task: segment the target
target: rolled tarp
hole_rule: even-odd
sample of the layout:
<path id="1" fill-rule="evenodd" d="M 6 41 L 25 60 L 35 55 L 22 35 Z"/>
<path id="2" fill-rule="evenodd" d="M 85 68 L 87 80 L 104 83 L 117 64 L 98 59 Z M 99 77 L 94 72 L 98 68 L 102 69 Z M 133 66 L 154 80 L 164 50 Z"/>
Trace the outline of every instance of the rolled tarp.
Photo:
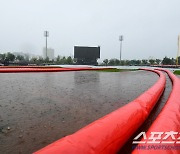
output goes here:
<path id="1" fill-rule="evenodd" d="M 37 154 L 56 154 L 63 153 L 61 154 L 73 153 L 84 154 L 84 153 L 88 154 L 101 153 L 105 154 L 114 153 L 118 152 L 119 150 L 126 142 L 137 129 L 138 129 L 148 116 L 151 111 L 162 94 L 165 87 L 165 75 L 158 71 L 152 71 L 157 73 L 160 77 L 156 83 L 152 87 L 146 91 L 133 101 L 109 114 L 99 119 L 85 127 L 73 134 L 65 137 L 55 142 L 34 153 Z"/>
<path id="2" fill-rule="evenodd" d="M 141 141 L 146 143 L 140 143 L 138 144 L 132 154 L 179 154 L 180 152 L 180 103 L 180 79 L 173 74 L 173 73 L 168 70 L 163 71 L 167 72 L 173 84 L 172 90 L 168 99 L 164 107 L 156 119 L 146 133 L 146 137 L 144 137 Z M 150 143 L 152 142 L 157 142 L 155 143 Z"/>
<path id="3" fill-rule="evenodd" d="M 51 65 L 51 66 L 46 65 L 42 66 L 38 65 L 31 65 L 23 66 L 19 66 L 13 65 L 15 66 L 11 65 L 13 66 L 0 66 L 0 69 L 5 68 L 63 68 L 59 66 L 55 66 Z"/>
<path id="4" fill-rule="evenodd" d="M 71 68 L 62 68 L 58 67 L 60 68 L 56 67 L 1 67 L 0 69 L 0 73 L 21 73 L 36 72 L 56 72 L 71 71 L 86 71 L 91 70 L 89 71 L 94 70 L 100 70 L 113 69 L 111 68 L 93 68 L 87 67 Z"/>

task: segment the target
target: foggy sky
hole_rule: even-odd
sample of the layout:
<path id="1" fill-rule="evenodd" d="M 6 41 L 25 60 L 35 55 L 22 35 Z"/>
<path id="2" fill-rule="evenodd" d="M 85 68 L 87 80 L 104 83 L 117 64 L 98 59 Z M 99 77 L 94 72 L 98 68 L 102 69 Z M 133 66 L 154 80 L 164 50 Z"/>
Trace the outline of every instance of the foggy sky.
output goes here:
<path id="1" fill-rule="evenodd" d="M 0 0 L 0 52 L 28 52 L 33 54 L 42 55 L 42 49 L 45 44 L 45 39 L 43 36 L 43 32 L 48 29 L 50 36 L 48 39 L 48 47 L 51 47 L 55 49 L 55 55 L 59 55 L 66 56 L 73 55 L 73 49 L 75 45 L 92 46 L 101 46 L 101 60 L 108 58 L 119 58 L 119 35 L 124 35 L 122 54 L 122 59 L 148 59 L 149 57 L 162 58 L 165 56 L 176 58 L 177 48 L 177 38 L 180 31 L 180 0 Z"/>

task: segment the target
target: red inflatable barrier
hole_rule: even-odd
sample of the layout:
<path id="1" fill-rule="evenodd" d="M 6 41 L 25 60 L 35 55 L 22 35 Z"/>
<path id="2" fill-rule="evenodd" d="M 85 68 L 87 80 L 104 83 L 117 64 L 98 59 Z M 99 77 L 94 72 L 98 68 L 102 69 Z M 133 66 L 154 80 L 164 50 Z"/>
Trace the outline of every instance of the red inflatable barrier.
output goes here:
<path id="1" fill-rule="evenodd" d="M 111 153 L 116 153 L 125 143 L 136 130 L 137 130 L 147 117 L 158 100 L 163 92 L 165 85 L 165 78 L 164 74 L 158 71 L 152 71 L 156 73 L 160 76 L 158 81 L 149 89 L 133 101 L 126 105 L 96 121 L 81 129 L 75 133 L 71 135 L 65 137 L 57 141 L 38 151 L 34 154 L 57 154 L 64 153 L 62 154 L 73 153 L 81 154 L 90 153 L 104 153 L 102 154 Z"/>
<path id="2" fill-rule="evenodd" d="M 2 67 L 4 68 L 0 68 L 0 73 L 23 73 L 27 72 L 25 73 L 32 72 L 55 72 L 70 71 L 79 71 L 94 70 L 98 70 L 113 69 L 111 68 L 92 68 L 88 67 L 76 68 L 62 68 L 58 67 L 60 68 L 56 67 L 16 67 L 18 68 L 13 67 L 7 68 L 9 67 Z"/>
<path id="3" fill-rule="evenodd" d="M 44 66 L 32 65 L 28 65 L 26 66 L 0 66 L 0 70 L 2 68 L 61 68 L 63 67 L 55 66 Z"/>
<path id="4" fill-rule="evenodd" d="M 146 153 L 153 154 L 165 154 L 163 153 L 170 154 L 175 154 L 180 153 L 180 79 L 175 76 L 174 74 L 167 70 L 163 71 L 167 72 L 172 81 L 173 84 L 172 91 L 164 107 L 158 116 L 149 129 L 146 134 L 146 138 L 143 138 L 141 141 L 146 143 L 137 144 L 139 145 L 136 148 L 133 152 L 133 154 L 148 154 Z M 153 140 L 154 137 L 154 141 L 158 143 L 151 143 L 149 142 Z M 144 147 L 144 150 L 140 148 L 139 150 L 138 147 Z M 159 136 L 158 138 L 158 134 L 160 134 Z M 154 134 L 155 136 L 152 135 Z M 167 135 L 170 134 L 172 135 Z"/>

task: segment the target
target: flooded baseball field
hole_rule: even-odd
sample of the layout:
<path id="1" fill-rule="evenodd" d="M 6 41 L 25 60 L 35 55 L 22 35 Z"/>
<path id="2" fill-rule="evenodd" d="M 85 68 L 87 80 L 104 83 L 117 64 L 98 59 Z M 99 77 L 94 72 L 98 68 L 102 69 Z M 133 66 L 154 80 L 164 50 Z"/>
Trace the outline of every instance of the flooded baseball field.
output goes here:
<path id="1" fill-rule="evenodd" d="M 66 72 L 44 73 L 10 73 L 0 74 L 0 134 L 0 153 L 14 154 L 19 153 L 31 153 L 51 143 L 56 140 L 73 133 L 97 119 L 113 111 L 126 104 L 134 99 L 151 86 L 158 80 L 158 75 L 151 72 L 141 71 L 117 72 L 80 71 L 82 72 Z M 165 93 L 153 111 L 151 119 L 147 121 L 147 126 L 142 126 L 145 130 L 149 123 L 152 123 L 154 117 L 159 113 L 167 98 L 171 89 L 170 79 L 166 85 Z M 130 146 L 126 145 L 124 151 Z"/>

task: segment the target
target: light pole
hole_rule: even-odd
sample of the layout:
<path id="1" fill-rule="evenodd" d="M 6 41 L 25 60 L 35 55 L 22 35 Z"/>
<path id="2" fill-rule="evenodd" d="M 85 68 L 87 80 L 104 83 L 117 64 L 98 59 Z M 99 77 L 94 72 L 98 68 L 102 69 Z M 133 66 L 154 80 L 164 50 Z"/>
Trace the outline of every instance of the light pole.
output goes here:
<path id="1" fill-rule="evenodd" d="M 180 64 L 179 63 L 178 58 L 180 55 L 180 34 L 178 37 L 178 48 L 176 60 L 176 65 Z"/>
<path id="2" fill-rule="evenodd" d="M 46 39 L 46 60 L 47 58 L 47 37 L 49 37 L 49 32 L 48 31 L 44 31 L 44 36 Z"/>
<path id="3" fill-rule="evenodd" d="M 121 35 L 119 36 L 120 46 L 120 66 L 121 64 L 121 59 L 122 47 L 123 35 Z"/>

